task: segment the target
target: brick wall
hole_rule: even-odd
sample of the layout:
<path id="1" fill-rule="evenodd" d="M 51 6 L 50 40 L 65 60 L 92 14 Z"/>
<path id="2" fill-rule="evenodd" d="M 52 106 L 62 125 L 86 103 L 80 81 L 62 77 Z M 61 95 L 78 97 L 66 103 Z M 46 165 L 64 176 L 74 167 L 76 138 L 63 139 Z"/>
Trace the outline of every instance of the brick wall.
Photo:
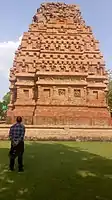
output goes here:
<path id="1" fill-rule="evenodd" d="M 96 127 L 92 128 L 88 127 L 80 127 L 68 126 L 70 127 L 64 126 L 48 126 L 50 127 L 44 126 L 45 127 L 39 126 L 26 126 L 26 139 L 31 140 L 69 140 L 84 141 L 89 140 L 108 141 L 112 141 L 112 128 L 110 127 Z M 0 139 L 3 140 L 7 139 L 8 137 L 9 125 L 0 125 Z"/>

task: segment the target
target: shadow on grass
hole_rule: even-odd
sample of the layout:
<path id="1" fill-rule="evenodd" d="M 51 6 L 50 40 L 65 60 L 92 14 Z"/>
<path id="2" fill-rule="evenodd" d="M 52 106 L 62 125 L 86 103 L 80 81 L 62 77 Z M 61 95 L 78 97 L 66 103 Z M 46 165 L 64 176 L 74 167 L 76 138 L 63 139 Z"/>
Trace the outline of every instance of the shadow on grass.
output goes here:
<path id="1" fill-rule="evenodd" d="M 83 150 L 82 146 L 80 147 L 75 146 L 75 144 L 71 147 L 70 143 L 63 143 L 59 142 L 55 143 L 50 142 L 42 143 L 30 142 L 26 143 L 26 147 L 24 159 L 25 165 L 25 171 L 23 174 L 19 174 L 15 171 L 16 172 L 11 173 L 7 171 L 8 161 L 8 148 L 6 142 L 6 148 L 0 148 L 0 200 L 31 200 L 35 199 L 44 200 L 93 200 L 97 199 L 102 200 L 112 200 L 112 160 L 104 158 L 95 154 L 90 153 L 85 150 Z"/>

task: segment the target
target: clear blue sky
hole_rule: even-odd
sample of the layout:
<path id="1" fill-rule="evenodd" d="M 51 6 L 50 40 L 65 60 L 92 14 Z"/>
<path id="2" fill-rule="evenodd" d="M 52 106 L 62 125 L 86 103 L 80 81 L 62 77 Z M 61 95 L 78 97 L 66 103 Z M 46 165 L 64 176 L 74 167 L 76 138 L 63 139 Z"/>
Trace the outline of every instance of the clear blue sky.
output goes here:
<path id="1" fill-rule="evenodd" d="M 0 68 L 2 68 L 2 70 L 0 70 L 0 98 L 5 94 L 3 93 L 7 92 L 9 86 L 8 79 L 8 70 L 11 66 L 12 62 L 11 52 L 13 52 L 14 48 L 13 47 L 13 51 L 10 51 L 10 48 L 6 49 L 7 48 L 6 46 L 4 51 L 2 51 L 2 43 L 6 42 L 5 45 L 6 45 L 8 41 L 10 41 L 17 42 L 18 38 L 23 34 L 23 32 L 28 30 L 28 27 L 32 20 L 32 18 L 35 13 L 37 8 L 39 8 L 41 3 L 43 3 L 43 1 L 37 0 L 8 0 L 6 1 L 0 0 L 0 45 L 1 43 L 0 50 L 0 61 L 4 65 L 0 64 Z M 74 0 L 76 1 L 70 0 L 66 0 L 65 3 L 75 3 L 79 5 L 81 9 L 82 13 L 87 25 L 90 25 L 92 28 L 95 36 L 100 42 L 100 48 L 104 56 L 104 58 L 106 62 L 107 68 L 111 68 L 112 62 L 112 8 L 112 0 Z M 5 68 L 5 62 L 7 66 Z"/>

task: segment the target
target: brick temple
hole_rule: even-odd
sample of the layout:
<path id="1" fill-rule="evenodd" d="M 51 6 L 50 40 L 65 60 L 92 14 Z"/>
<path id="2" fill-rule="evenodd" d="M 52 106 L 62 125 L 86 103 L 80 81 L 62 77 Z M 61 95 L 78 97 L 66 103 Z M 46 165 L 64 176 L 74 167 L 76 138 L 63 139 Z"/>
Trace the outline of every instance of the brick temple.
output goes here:
<path id="1" fill-rule="evenodd" d="M 82 125 L 86 126 L 93 125 L 110 125 L 110 114 L 107 107 L 106 97 L 108 80 L 103 57 L 99 49 L 99 42 L 94 37 L 91 28 L 86 25 L 81 15 L 80 8 L 76 5 L 69 5 L 62 3 L 45 3 L 38 9 L 29 28 L 28 32 L 24 33 L 21 43 L 15 55 L 13 66 L 10 71 L 10 84 L 11 99 L 7 115 L 8 124 L 13 122 L 16 116 L 20 115 L 23 116 L 24 121 L 26 124 L 45 125 Z"/>

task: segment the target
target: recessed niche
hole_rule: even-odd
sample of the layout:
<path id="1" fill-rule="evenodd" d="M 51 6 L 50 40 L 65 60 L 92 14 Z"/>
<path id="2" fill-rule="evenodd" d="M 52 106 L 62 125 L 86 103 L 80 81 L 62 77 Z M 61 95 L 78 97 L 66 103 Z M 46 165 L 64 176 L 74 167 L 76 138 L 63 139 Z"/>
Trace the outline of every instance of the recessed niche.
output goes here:
<path id="1" fill-rule="evenodd" d="M 50 89 L 46 89 L 48 88 L 44 89 L 44 95 L 46 98 L 50 97 Z"/>
<path id="2" fill-rule="evenodd" d="M 81 90 L 79 89 L 74 89 L 74 97 L 81 97 Z"/>
<path id="3" fill-rule="evenodd" d="M 98 97 L 98 91 L 93 91 L 94 100 L 95 98 L 97 101 Z"/>
<path id="4" fill-rule="evenodd" d="M 66 91 L 64 90 L 66 89 L 59 89 L 58 92 L 59 96 L 65 96 Z"/>
<path id="5" fill-rule="evenodd" d="M 24 94 L 26 98 L 29 98 L 29 90 L 25 89 L 23 90 L 24 92 Z"/>

